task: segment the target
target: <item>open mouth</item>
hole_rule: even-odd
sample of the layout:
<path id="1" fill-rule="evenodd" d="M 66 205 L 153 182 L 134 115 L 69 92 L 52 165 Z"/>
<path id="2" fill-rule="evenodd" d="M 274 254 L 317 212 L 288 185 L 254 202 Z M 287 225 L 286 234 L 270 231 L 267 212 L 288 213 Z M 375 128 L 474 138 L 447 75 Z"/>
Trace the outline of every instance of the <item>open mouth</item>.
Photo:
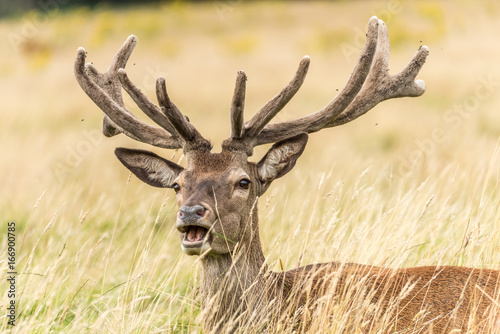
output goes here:
<path id="1" fill-rule="evenodd" d="M 180 232 L 184 234 L 182 240 L 181 244 L 183 251 L 190 255 L 200 255 L 209 249 L 212 239 L 211 233 L 209 231 L 206 227 L 197 225 L 186 225 L 179 229 Z"/>
<path id="2" fill-rule="evenodd" d="M 192 243 L 202 243 L 205 239 L 207 236 L 208 231 L 205 227 L 199 226 L 186 226 L 184 233 L 184 237 L 183 242 Z"/>

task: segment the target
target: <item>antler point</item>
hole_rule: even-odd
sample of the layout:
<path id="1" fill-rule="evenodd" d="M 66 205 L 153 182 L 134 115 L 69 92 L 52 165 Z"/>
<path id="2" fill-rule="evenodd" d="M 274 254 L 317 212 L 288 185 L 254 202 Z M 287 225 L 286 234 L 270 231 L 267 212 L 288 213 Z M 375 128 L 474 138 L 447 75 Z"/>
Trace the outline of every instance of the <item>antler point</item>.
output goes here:
<path id="1" fill-rule="evenodd" d="M 137 43 L 138 39 L 135 35 L 130 35 L 127 39 L 128 41 L 133 43 Z"/>
<path id="2" fill-rule="evenodd" d="M 84 67 L 83 66 L 85 62 L 86 55 L 86 51 L 83 47 L 79 47 L 77 50 L 76 60 L 76 64 L 77 64 L 82 67 Z"/>
<path id="3" fill-rule="evenodd" d="M 424 93 L 426 88 L 425 81 L 420 79 L 419 80 L 415 80 L 414 82 L 416 86 L 417 86 L 422 90 L 422 94 Z"/>
<path id="4" fill-rule="evenodd" d="M 381 20 L 377 18 L 379 17 L 375 16 L 372 16 L 369 21 L 368 24 L 369 28 L 371 26 L 377 26 L 380 22 L 384 22 Z"/>
<path id="5" fill-rule="evenodd" d="M 298 71 L 305 71 L 304 76 L 306 72 L 307 74 L 308 67 L 309 69 L 310 61 L 310 57 L 306 55 L 301 60 Z"/>

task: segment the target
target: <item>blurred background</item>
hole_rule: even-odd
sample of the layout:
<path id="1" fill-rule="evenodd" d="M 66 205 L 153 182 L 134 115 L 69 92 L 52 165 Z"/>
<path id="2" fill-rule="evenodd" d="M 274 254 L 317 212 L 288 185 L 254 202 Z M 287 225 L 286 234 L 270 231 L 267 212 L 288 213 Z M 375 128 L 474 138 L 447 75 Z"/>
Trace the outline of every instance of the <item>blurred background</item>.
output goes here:
<path id="1" fill-rule="evenodd" d="M 498 228 L 500 163 L 498 143 L 500 135 L 500 4 L 496 1 L 248 1 L 154 1 L 0 0 L 0 148 L 0 215 L 2 222 L 15 221 L 18 228 L 19 265 L 20 277 L 26 333 L 46 324 L 74 331 L 106 323 L 112 333 L 139 323 L 174 331 L 185 314 L 194 314 L 183 326 L 200 326 L 190 302 L 179 301 L 180 295 L 193 297 L 196 259 L 181 255 L 173 222 L 176 208 L 171 192 L 148 187 L 129 175 L 113 155 L 114 148 L 120 146 L 148 149 L 179 162 L 182 154 L 148 147 L 122 135 L 104 139 L 100 131 L 102 113 L 77 85 L 72 70 L 77 47 L 84 46 L 93 65 L 103 72 L 124 40 L 133 33 L 139 41 L 126 69 L 130 77 L 154 102 L 155 78 L 165 76 L 171 98 L 218 151 L 221 141 L 229 136 L 229 107 L 237 70 L 245 70 L 248 77 L 245 112 L 247 120 L 291 79 L 303 55 L 311 56 L 311 65 L 305 84 L 288 106 L 276 117 L 278 121 L 306 115 L 326 105 L 345 84 L 363 46 L 368 20 L 373 14 L 387 22 L 391 45 L 390 72 L 398 73 L 421 45 L 427 45 L 431 53 L 418 77 L 426 81 L 427 91 L 422 97 L 387 100 L 353 123 L 313 134 L 295 169 L 283 179 L 277 180 L 260 204 L 264 248 L 272 263 L 280 257 L 287 269 L 306 262 L 339 260 L 395 266 L 445 263 L 498 268 L 500 262 Z M 252 159 L 259 160 L 267 148 L 259 148 Z M 161 310 L 162 318 L 150 315 L 153 306 Z M 130 99 L 125 104 L 144 120 Z M 137 317 L 116 317 L 119 312 Z M 140 298 L 141 308 L 131 301 Z"/>
<path id="2" fill-rule="evenodd" d="M 100 127 L 100 112 L 79 88 L 73 76 L 73 60 L 77 47 L 84 46 L 89 53 L 89 60 L 104 71 L 117 49 L 130 33 L 139 37 L 139 43 L 129 63 L 129 73 L 138 85 L 154 99 L 154 80 L 161 75 L 166 77 L 175 102 L 216 145 L 228 134 L 228 108 L 236 70 L 245 69 L 248 75 L 247 118 L 288 82 L 302 56 L 308 54 L 313 59 L 309 74 L 304 86 L 291 104 L 278 116 L 278 120 L 306 114 L 324 106 L 345 83 L 363 45 L 368 18 L 376 14 L 388 24 L 391 43 L 391 69 L 393 73 L 401 69 L 421 44 L 429 46 L 431 54 L 419 77 L 425 79 L 428 89 L 424 97 L 386 102 L 353 124 L 317 134 L 309 146 L 322 146 L 318 154 L 339 154 L 336 150 L 345 149 L 346 162 L 361 156 L 376 158 L 377 154 L 391 154 L 395 169 L 403 173 L 415 164 L 423 166 L 425 160 L 437 154 L 444 154 L 455 160 L 468 160 L 467 154 L 476 147 L 458 150 L 457 141 L 466 141 L 467 135 L 496 139 L 500 131 L 500 114 L 494 111 L 498 103 L 499 43 L 496 35 L 499 7 L 494 1 L 476 4 L 467 1 L 453 2 L 388 1 L 384 2 L 244 2 L 240 1 L 172 2 L 135 2 L 48 0 L 44 1 L 1 1 L 0 29 L 4 44 L 0 51 L 1 121 L 2 162 L 0 177 L 6 194 L 1 213 L 13 218 L 45 190 L 90 177 L 89 182 L 100 184 L 110 179 L 105 174 L 125 171 L 117 168 L 110 148 L 120 145 L 138 145 L 123 136 L 105 140 L 95 133 Z M 444 137 L 438 144 L 432 137 L 435 128 L 444 130 Z M 99 173 L 86 174 L 97 161 L 102 168 Z M 310 155 L 303 160 L 319 158 L 315 149 L 309 148 Z M 425 145 L 429 137 L 433 143 Z M 317 159 L 320 165 L 326 159 Z"/>
<path id="3" fill-rule="evenodd" d="M 26 11 L 35 10 L 39 10 L 62 9 L 67 10 L 73 8 L 84 7 L 93 8 L 101 6 L 111 6 L 116 7 L 121 5 L 148 4 L 157 4 L 163 2 L 167 2 L 169 1 L 149 0 L 140 1 L 134 0 L 124 0 L 120 1 L 116 0 L 110 0 L 106 1 L 98 0 L 56 0 L 54 1 L 22 0 L 15 1 L 3 0 L 0 3 L 0 14 L 2 17 L 6 17 L 14 15 L 23 15 Z M 196 0 L 191 2 L 197 2 Z"/>

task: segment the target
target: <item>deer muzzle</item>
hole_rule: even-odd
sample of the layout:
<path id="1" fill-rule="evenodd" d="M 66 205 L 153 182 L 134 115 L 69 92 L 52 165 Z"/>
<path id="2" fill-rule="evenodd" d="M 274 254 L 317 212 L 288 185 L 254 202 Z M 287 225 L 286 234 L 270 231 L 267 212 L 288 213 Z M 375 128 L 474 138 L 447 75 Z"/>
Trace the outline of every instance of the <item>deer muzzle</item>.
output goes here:
<path id="1" fill-rule="evenodd" d="M 189 255 L 200 255 L 209 250 L 212 240 L 212 236 L 210 232 L 211 228 L 211 225 L 207 223 L 205 218 L 207 217 L 209 210 L 199 204 L 194 206 L 182 206 L 179 210 L 177 216 L 177 222 L 176 226 L 181 235 L 182 240 L 181 243 L 181 247 L 184 252 Z"/>

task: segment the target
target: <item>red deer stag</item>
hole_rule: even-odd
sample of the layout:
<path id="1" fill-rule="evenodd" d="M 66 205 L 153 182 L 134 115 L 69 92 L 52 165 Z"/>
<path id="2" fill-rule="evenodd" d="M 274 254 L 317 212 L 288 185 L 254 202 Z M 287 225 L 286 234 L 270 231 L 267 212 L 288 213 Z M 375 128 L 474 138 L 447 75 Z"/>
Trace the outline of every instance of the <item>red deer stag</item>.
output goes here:
<path id="1" fill-rule="evenodd" d="M 347 123 L 361 116 L 380 102 L 392 98 L 421 96 L 425 90 L 424 81 L 415 79 L 429 52 L 427 47 L 422 46 L 402 71 L 394 75 L 388 74 L 389 41 L 387 27 L 374 16 L 369 22 L 365 45 L 351 75 L 346 84 L 333 100 L 320 110 L 298 119 L 268 124 L 301 87 L 309 66 L 309 56 L 303 58 L 294 77 L 288 85 L 269 101 L 245 124 L 243 115 L 246 81 L 246 73 L 239 71 L 230 108 L 231 126 L 230 137 L 224 141 L 221 153 L 211 153 L 211 145 L 178 109 L 168 96 L 164 78 L 157 79 L 156 92 L 159 107 L 150 101 L 129 79 L 124 69 L 128 59 L 137 42 L 136 36 L 130 36 L 117 53 L 106 73 L 99 73 L 92 64 L 85 64 L 86 50 L 78 48 L 75 64 L 75 75 L 82 89 L 103 112 L 103 132 L 107 137 L 122 133 L 141 142 L 168 149 L 182 149 L 186 159 L 185 168 L 147 151 L 117 148 L 115 152 L 119 160 L 141 180 L 154 187 L 173 188 L 179 208 L 175 225 L 180 233 L 182 250 L 189 255 L 201 255 L 201 289 L 203 304 L 203 325 L 206 332 L 259 332 L 291 328 L 295 331 L 306 331 L 315 315 L 331 316 L 327 308 L 333 309 L 342 303 L 351 316 L 360 318 L 355 327 L 346 330 L 360 332 L 420 332 L 447 333 L 451 331 L 466 332 L 470 327 L 483 332 L 500 325 L 498 300 L 500 279 L 499 271 L 451 266 L 435 266 L 395 269 L 356 264 L 334 262 L 309 265 L 285 272 L 273 272 L 267 267 L 260 242 L 257 207 L 256 203 L 273 181 L 291 170 L 304 149 L 310 133 Z M 141 110 L 160 127 L 152 126 L 137 119 L 125 106 L 122 99 L 122 87 Z M 265 156 L 257 163 L 248 162 L 255 146 L 274 143 Z M 356 303 L 366 304 L 364 308 L 356 308 Z"/>

